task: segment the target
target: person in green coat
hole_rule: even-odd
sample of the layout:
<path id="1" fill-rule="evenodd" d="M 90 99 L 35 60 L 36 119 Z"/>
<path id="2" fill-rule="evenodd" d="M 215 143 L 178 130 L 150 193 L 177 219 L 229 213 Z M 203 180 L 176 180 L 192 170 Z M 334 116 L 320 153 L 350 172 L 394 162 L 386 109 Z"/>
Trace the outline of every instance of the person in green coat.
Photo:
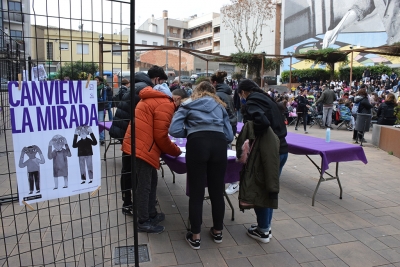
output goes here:
<path id="1" fill-rule="evenodd" d="M 256 83 L 249 79 L 242 80 L 237 88 L 239 96 L 246 101 L 242 108 L 243 119 L 245 123 L 248 121 L 253 121 L 253 128 L 255 137 L 262 136 L 270 127 L 279 139 L 279 169 L 277 175 L 278 179 L 285 163 L 286 163 L 288 156 L 288 145 L 286 141 L 287 130 L 284 121 L 284 116 L 281 112 L 276 102 L 266 93 L 260 89 Z M 260 241 L 264 243 L 268 243 L 272 234 L 271 229 L 271 224 L 273 212 L 273 207 L 267 207 L 256 207 L 254 208 L 257 218 L 257 225 L 253 225 L 248 229 L 247 234 L 252 238 Z M 270 198 L 277 197 L 279 192 L 279 180 L 278 183 L 278 190 L 270 193 L 266 192 L 270 195 Z M 272 177 L 264 177 L 264 179 L 268 179 Z M 275 183 L 269 183 L 272 184 L 276 184 L 276 180 Z"/>

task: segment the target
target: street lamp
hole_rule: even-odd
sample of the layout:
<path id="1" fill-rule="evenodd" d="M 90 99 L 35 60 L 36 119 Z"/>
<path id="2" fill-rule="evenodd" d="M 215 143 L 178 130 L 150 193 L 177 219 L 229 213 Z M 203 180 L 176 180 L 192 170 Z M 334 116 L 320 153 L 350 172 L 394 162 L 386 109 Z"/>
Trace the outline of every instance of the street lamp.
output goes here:
<path id="1" fill-rule="evenodd" d="M 353 60 L 353 46 L 350 46 L 351 52 L 351 56 L 350 71 L 350 90 L 352 87 L 352 76 Z"/>
<path id="2" fill-rule="evenodd" d="M 266 51 L 262 51 L 261 54 L 262 63 L 261 64 L 261 68 L 260 73 L 261 71 L 260 77 L 261 75 L 261 80 L 260 84 L 262 89 L 264 89 L 264 76 L 263 78 L 264 74 L 264 58 L 266 53 L 264 52 Z"/>
<path id="3" fill-rule="evenodd" d="M 290 88 L 288 89 L 292 90 L 292 60 L 293 52 L 287 52 L 288 55 L 290 55 L 290 63 L 289 65 L 290 69 L 289 80 L 289 84 Z"/>

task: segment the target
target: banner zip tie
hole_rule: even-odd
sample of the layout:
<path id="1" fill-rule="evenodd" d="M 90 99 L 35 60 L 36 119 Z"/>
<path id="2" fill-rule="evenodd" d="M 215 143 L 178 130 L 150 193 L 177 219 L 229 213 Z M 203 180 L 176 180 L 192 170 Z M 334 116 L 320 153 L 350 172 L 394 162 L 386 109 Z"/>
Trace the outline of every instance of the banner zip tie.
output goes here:
<path id="1" fill-rule="evenodd" d="M 89 195 L 92 197 L 95 196 L 97 192 L 101 189 L 101 186 L 97 186 L 99 187 Z"/>
<path id="2" fill-rule="evenodd" d="M 92 75 L 90 74 L 89 74 L 87 79 L 86 88 L 88 88 Z"/>
<path id="3" fill-rule="evenodd" d="M 31 210 L 33 210 L 31 211 L 35 210 L 32 206 L 25 201 L 22 201 L 23 204 Z"/>

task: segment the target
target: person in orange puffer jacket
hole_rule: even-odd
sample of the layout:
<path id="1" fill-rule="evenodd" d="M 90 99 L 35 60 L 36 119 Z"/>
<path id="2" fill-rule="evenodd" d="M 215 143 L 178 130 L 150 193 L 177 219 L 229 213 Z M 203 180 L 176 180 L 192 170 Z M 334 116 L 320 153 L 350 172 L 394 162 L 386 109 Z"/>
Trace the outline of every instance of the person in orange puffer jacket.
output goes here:
<path id="1" fill-rule="evenodd" d="M 138 227 L 139 231 L 150 233 L 160 233 L 164 231 L 165 227 L 157 224 L 165 218 L 164 213 L 158 213 L 155 206 L 156 200 L 157 178 L 158 180 L 156 169 L 160 169 L 160 164 L 159 160 L 161 153 L 166 153 L 176 157 L 181 154 L 180 148 L 173 143 L 169 138 L 168 131 L 176 107 L 172 98 L 164 93 L 153 89 L 149 86 L 140 91 L 139 95 L 141 100 L 137 105 L 135 109 L 135 130 L 136 152 L 136 171 L 138 180 L 136 189 L 138 205 Z M 122 147 L 123 152 L 131 155 L 131 127 L 128 126 L 124 139 Z"/>

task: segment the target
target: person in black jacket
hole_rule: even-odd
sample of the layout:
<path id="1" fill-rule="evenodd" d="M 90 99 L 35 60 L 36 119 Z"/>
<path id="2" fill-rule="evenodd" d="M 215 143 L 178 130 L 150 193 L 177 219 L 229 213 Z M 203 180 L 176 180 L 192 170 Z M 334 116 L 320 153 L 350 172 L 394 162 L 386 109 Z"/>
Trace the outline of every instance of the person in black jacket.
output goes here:
<path id="1" fill-rule="evenodd" d="M 260 89 L 256 83 L 249 79 L 246 79 L 241 81 L 237 90 L 240 97 L 246 100 L 246 102 L 242 109 L 244 122 L 249 121 L 253 121 L 255 134 L 256 136 L 262 133 L 269 128 L 270 126 L 281 142 L 279 148 L 280 162 L 279 170 L 281 174 L 288 157 L 288 145 L 286 141 L 287 129 L 284 122 L 284 118 L 276 102 L 266 93 Z M 257 218 L 257 225 L 251 225 L 247 232 L 249 236 L 264 243 L 268 243 L 271 235 L 271 224 L 273 212 L 273 209 L 267 208 L 255 207 L 255 211 Z"/>
<path id="2" fill-rule="evenodd" d="M 372 110 L 373 107 L 369 100 L 365 85 L 362 85 L 358 92 L 357 91 L 357 96 L 363 97 L 362 98 L 359 102 L 357 114 L 359 113 L 366 114 L 372 114 L 371 110 Z M 356 130 L 354 130 L 356 133 L 354 137 L 354 133 L 353 135 L 353 141 L 355 137 L 355 141 L 357 144 L 359 138 L 363 140 L 362 142 L 366 142 L 364 138 L 364 132 L 362 131 L 358 131 L 358 135 Z M 357 117 L 356 119 L 356 127 L 357 125 Z M 369 127 L 369 125 L 366 126 Z"/>
<path id="3" fill-rule="evenodd" d="M 307 90 L 303 89 L 301 93 L 297 98 L 298 100 L 298 105 L 296 110 L 297 114 L 297 119 L 296 123 L 295 130 L 298 130 L 298 126 L 301 116 L 303 119 L 304 131 L 306 134 L 308 133 L 306 128 L 307 126 L 308 109 L 310 106 L 310 104 L 308 100 L 307 99 L 307 94 L 308 96 Z"/>
<path id="4" fill-rule="evenodd" d="M 232 90 L 230 86 L 224 82 L 225 77 L 227 77 L 227 72 L 223 71 L 218 71 L 212 75 L 210 79 L 212 84 L 216 89 L 216 93 L 219 98 L 226 104 L 226 110 L 228 114 L 233 133 L 235 136 L 237 128 L 237 119 L 235 109 L 235 107 L 232 96 Z M 226 190 L 226 194 L 232 194 L 238 191 L 239 187 L 238 183 L 231 183 Z"/>
<path id="5" fill-rule="evenodd" d="M 384 125 L 394 125 L 397 119 L 395 115 L 395 108 L 397 105 L 394 93 L 390 93 L 386 96 L 386 100 L 379 107 L 377 113 L 378 121 L 377 119 L 377 124 Z"/>
<path id="6" fill-rule="evenodd" d="M 111 137 L 122 141 L 124 137 L 131 118 L 132 107 L 131 102 L 131 90 L 129 89 L 122 97 L 122 99 L 119 103 L 109 132 Z M 134 108 L 140 100 L 139 93 L 141 90 L 148 86 L 154 87 L 155 85 L 160 84 L 167 80 L 167 76 L 161 67 L 154 65 L 149 69 L 147 74 L 140 72 L 135 73 Z M 127 154 L 123 152 L 122 155 L 121 184 L 122 198 L 124 203 L 123 204 L 122 212 L 126 215 L 133 215 L 131 188 L 131 155 Z"/>

